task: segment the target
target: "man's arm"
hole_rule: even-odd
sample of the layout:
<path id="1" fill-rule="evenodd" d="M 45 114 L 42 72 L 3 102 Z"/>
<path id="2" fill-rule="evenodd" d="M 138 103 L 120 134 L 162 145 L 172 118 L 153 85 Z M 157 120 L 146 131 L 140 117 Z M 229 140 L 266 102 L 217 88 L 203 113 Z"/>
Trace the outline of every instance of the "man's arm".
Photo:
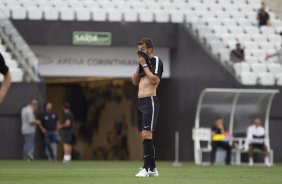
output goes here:
<path id="1" fill-rule="evenodd" d="M 140 81 L 140 78 L 138 73 L 139 69 L 139 64 L 136 70 L 132 75 L 131 80 L 132 78 L 132 82 L 134 86 L 138 86 Z"/>
<path id="2" fill-rule="evenodd" d="M 37 125 L 43 134 L 47 133 L 46 132 L 46 130 L 43 126 L 41 121 L 39 120 L 38 119 L 38 124 Z"/>
<path id="3" fill-rule="evenodd" d="M 10 72 L 8 71 L 4 76 L 4 78 L 1 86 L 0 93 L 0 103 L 3 101 L 7 93 L 7 92 L 10 87 L 12 78 Z"/>
<path id="4" fill-rule="evenodd" d="M 159 83 L 160 79 L 159 77 L 153 74 L 149 68 L 150 67 L 144 67 L 144 71 L 145 71 L 147 77 L 148 77 L 152 84 L 156 84 Z"/>
<path id="5" fill-rule="evenodd" d="M 265 58 L 267 60 L 272 57 L 277 56 L 280 54 L 277 52 L 273 54 L 267 54 Z"/>
<path id="6" fill-rule="evenodd" d="M 59 128 L 65 128 L 70 127 L 71 123 L 71 121 L 72 120 L 68 119 L 66 120 L 65 120 L 64 124 L 61 124 L 60 123 Z"/>

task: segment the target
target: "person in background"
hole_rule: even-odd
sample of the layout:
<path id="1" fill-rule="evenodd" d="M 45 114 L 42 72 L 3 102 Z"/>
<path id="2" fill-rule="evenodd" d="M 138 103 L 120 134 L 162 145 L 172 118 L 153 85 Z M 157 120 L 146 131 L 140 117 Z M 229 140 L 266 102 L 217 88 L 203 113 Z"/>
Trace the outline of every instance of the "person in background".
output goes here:
<path id="1" fill-rule="evenodd" d="M 244 51 L 241 47 L 241 45 L 242 44 L 238 43 L 236 44 L 236 48 L 231 51 L 230 54 L 230 61 L 233 61 L 231 62 L 236 63 L 241 62 L 245 60 L 245 56 Z"/>
<path id="2" fill-rule="evenodd" d="M 38 105 L 37 100 L 32 100 L 32 102 L 22 108 L 21 115 L 21 120 L 22 124 L 21 127 L 21 131 L 23 135 L 24 139 L 23 154 L 23 159 L 26 160 L 32 161 L 34 158 L 34 140 L 35 136 L 36 126 L 39 126 L 40 129 L 42 129 L 42 127 L 40 123 L 36 120 L 34 112 L 37 110 Z"/>
<path id="3" fill-rule="evenodd" d="M 261 4 L 261 8 L 258 10 L 257 17 L 258 25 L 259 27 L 264 26 L 269 26 L 270 24 L 270 17 L 267 11 L 266 10 L 266 5 L 263 1 Z"/>
<path id="4" fill-rule="evenodd" d="M 3 79 L 2 84 L 0 90 L 0 103 L 2 103 L 7 93 L 9 88 L 10 88 L 12 78 L 8 68 L 3 57 L 1 53 L 0 54 L 0 72 L 3 76 Z"/>
<path id="5" fill-rule="evenodd" d="M 62 131 L 62 134 L 64 154 L 63 162 L 67 162 L 71 161 L 72 146 L 73 140 L 72 123 L 73 125 L 73 115 L 70 109 L 70 105 L 69 103 L 65 103 L 63 108 L 64 114 L 64 122 L 63 124 L 59 124 L 59 129 L 63 130 Z"/>
<path id="6" fill-rule="evenodd" d="M 282 64 L 282 43 L 281 45 L 281 49 L 276 52 L 276 53 L 271 54 L 267 54 L 265 58 L 267 60 L 270 58 L 274 57 L 278 57 L 278 63 Z"/>
<path id="7" fill-rule="evenodd" d="M 264 152 L 265 160 L 265 164 L 266 166 L 270 166 L 268 149 L 264 142 L 265 135 L 265 131 L 264 127 L 262 127 L 261 123 L 261 119 L 255 116 L 253 125 L 249 126 L 247 130 L 247 135 L 246 144 L 248 151 L 249 161 L 249 165 L 252 166 L 253 166 L 254 162 L 253 157 L 253 150 L 256 148 L 261 150 Z"/>
<path id="8" fill-rule="evenodd" d="M 211 164 L 213 165 L 215 161 L 216 151 L 218 147 L 219 147 L 225 150 L 226 152 L 226 156 L 225 163 L 228 165 L 230 165 L 231 159 L 231 147 L 228 142 L 224 141 L 212 141 L 211 144 L 212 148 L 211 155 Z M 224 126 L 224 121 L 222 117 L 217 117 L 215 120 L 215 124 L 211 127 L 212 131 L 212 136 L 214 136 L 216 134 L 223 134 L 227 131 L 226 130 Z"/>
<path id="9" fill-rule="evenodd" d="M 45 111 L 43 115 L 42 115 L 40 119 L 40 123 L 43 127 L 42 132 L 44 134 L 44 138 L 46 146 L 45 149 L 46 149 L 46 153 L 48 157 L 49 160 L 54 160 L 56 159 L 57 147 L 57 143 L 60 143 L 61 141 L 61 140 L 57 132 L 57 128 L 59 123 L 57 114 L 54 112 L 53 111 L 52 103 L 51 102 L 47 102 L 45 106 Z"/>

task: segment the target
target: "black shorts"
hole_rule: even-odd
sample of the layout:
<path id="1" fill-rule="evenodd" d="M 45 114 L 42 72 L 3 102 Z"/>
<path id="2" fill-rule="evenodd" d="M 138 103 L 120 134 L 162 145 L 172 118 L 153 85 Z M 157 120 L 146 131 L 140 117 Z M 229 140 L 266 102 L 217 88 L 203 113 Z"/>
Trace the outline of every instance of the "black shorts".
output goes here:
<path id="1" fill-rule="evenodd" d="M 155 96 L 151 96 L 153 97 L 138 98 L 137 101 L 137 115 L 138 131 L 140 132 L 143 130 L 155 131 L 156 123 L 158 118 L 159 108 L 159 102 L 157 97 Z"/>
<path id="2" fill-rule="evenodd" d="M 254 148 L 252 149 L 256 148 L 262 150 L 264 150 L 265 144 L 263 143 L 251 143 L 253 144 L 249 144 Z"/>
<path id="3" fill-rule="evenodd" d="M 64 144 L 69 144 L 69 145 L 73 144 L 73 134 L 71 130 L 63 130 L 62 133 L 63 137 L 62 135 L 63 141 Z"/>

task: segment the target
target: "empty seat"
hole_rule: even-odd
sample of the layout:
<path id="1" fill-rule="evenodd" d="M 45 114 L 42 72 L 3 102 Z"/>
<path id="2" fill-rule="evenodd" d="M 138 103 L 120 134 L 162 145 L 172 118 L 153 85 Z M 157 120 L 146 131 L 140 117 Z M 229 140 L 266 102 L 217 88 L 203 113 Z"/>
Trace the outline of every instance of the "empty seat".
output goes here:
<path id="1" fill-rule="evenodd" d="M 215 26 L 220 25 L 221 25 L 221 21 L 218 19 L 214 17 L 208 17 L 210 18 L 206 18 L 204 21 L 209 25 Z"/>
<path id="2" fill-rule="evenodd" d="M 129 22 L 137 22 L 138 20 L 138 14 L 135 10 L 131 9 L 124 9 L 123 12 L 123 17 L 124 21 Z"/>
<path id="3" fill-rule="evenodd" d="M 240 75 L 240 79 L 243 85 L 256 85 L 257 83 L 257 75 L 255 73 L 251 72 L 242 72 Z"/>
<path id="4" fill-rule="evenodd" d="M 175 10 L 171 10 L 173 11 L 170 11 L 170 14 L 171 22 L 176 23 L 183 23 L 185 19 L 185 15 L 184 12 Z"/>
<path id="5" fill-rule="evenodd" d="M 79 21 L 90 21 L 91 19 L 91 13 L 89 9 L 83 8 L 76 8 L 75 12 L 76 14 L 76 19 Z"/>
<path id="6" fill-rule="evenodd" d="M 260 42 L 259 45 L 262 50 L 266 50 L 266 51 L 270 50 L 274 50 L 275 49 L 275 45 L 272 43 L 264 41 L 265 42 Z"/>
<path id="7" fill-rule="evenodd" d="M 92 10 L 92 19 L 95 21 L 106 21 L 107 17 L 106 11 L 101 9 L 96 9 Z"/>
<path id="8" fill-rule="evenodd" d="M 120 22 L 122 19 L 122 12 L 120 10 L 114 9 L 109 9 L 107 10 L 108 14 L 108 20 L 114 22 Z"/>
<path id="9" fill-rule="evenodd" d="M 266 73 L 267 71 L 266 65 L 261 63 L 254 63 L 250 65 L 252 70 L 255 74 Z"/>
<path id="10" fill-rule="evenodd" d="M 53 8 L 44 8 L 44 18 L 47 20 L 58 20 L 59 18 L 59 11 L 57 9 Z"/>
<path id="11" fill-rule="evenodd" d="M 27 17 L 32 20 L 39 20 L 43 18 L 43 12 L 41 8 L 31 7 L 27 9 L 27 15 L 28 13 Z"/>
<path id="12" fill-rule="evenodd" d="M 245 26 L 244 28 L 247 34 L 260 34 L 260 31 L 258 27 L 254 26 Z"/>
<path id="13" fill-rule="evenodd" d="M 266 64 L 269 71 L 269 72 L 273 74 L 282 73 L 282 68 L 281 64 L 275 63 L 268 63 Z"/>
<path id="14" fill-rule="evenodd" d="M 247 26 L 255 26 L 257 23 L 255 19 L 254 20 L 243 18 L 236 18 L 236 20 L 237 24 L 244 27 Z"/>
<path id="15" fill-rule="evenodd" d="M 243 27 L 232 25 L 227 27 L 229 28 L 228 29 L 231 33 L 236 34 L 243 34 L 244 32 L 244 31 Z"/>
<path id="16" fill-rule="evenodd" d="M 252 40 L 258 43 L 267 41 L 267 36 L 266 35 L 258 34 L 260 33 L 255 34 L 257 33 L 252 33 L 253 34 L 250 33 L 248 34 L 251 34 Z"/>
<path id="17" fill-rule="evenodd" d="M 258 49 L 258 45 L 259 46 L 257 42 L 249 41 L 243 41 L 242 44 L 246 49 L 250 50 L 254 49 Z"/>
<path id="18" fill-rule="evenodd" d="M 236 38 L 238 41 L 238 42 L 242 43 L 246 41 L 251 41 L 252 37 L 248 34 L 243 34 L 245 33 L 241 34 L 236 34 Z"/>
<path id="19" fill-rule="evenodd" d="M 11 68 L 10 70 L 12 78 L 12 82 L 22 82 L 23 80 L 23 71 L 19 68 Z"/>
<path id="20" fill-rule="evenodd" d="M 223 25 L 228 26 L 233 26 L 237 25 L 237 23 L 234 19 L 230 18 L 221 18 L 220 20 Z"/>
<path id="21" fill-rule="evenodd" d="M 282 73 L 277 73 L 276 75 L 275 73 L 276 83 L 277 85 L 282 86 Z"/>
<path id="22" fill-rule="evenodd" d="M 274 34 L 271 34 L 267 35 L 268 40 L 273 43 L 279 42 L 280 44 L 282 41 L 282 37 L 280 35 Z"/>
<path id="23" fill-rule="evenodd" d="M 258 76 L 258 81 L 260 85 L 267 86 L 271 86 L 275 85 L 275 78 L 274 74 L 270 73 L 259 73 Z"/>
<path id="24" fill-rule="evenodd" d="M 142 22 L 152 22 L 154 21 L 154 17 L 153 12 L 149 10 L 143 10 L 145 9 L 141 10 L 138 12 L 139 16 L 139 20 Z"/>
<path id="25" fill-rule="evenodd" d="M 12 18 L 15 19 L 26 19 L 27 15 L 26 9 L 24 8 L 18 7 L 14 7 L 13 9 L 12 7 L 11 14 Z"/>
<path id="26" fill-rule="evenodd" d="M 259 59 L 255 57 L 245 57 L 245 59 L 246 63 L 251 64 L 260 62 L 259 61 Z"/>
<path id="27" fill-rule="evenodd" d="M 60 11 L 60 16 L 61 20 L 70 21 L 75 19 L 75 13 L 73 9 L 69 8 L 61 8 Z"/>
<path id="28" fill-rule="evenodd" d="M 267 35 L 271 34 L 275 34 L 275 29 L 273 27 L 267 26 L 264 26 L 260 27 L 260 29 L 262 33 Z"/>
<path id="29" fill-rule="evenodd" d="M 221 34 L 228 33 L 228 28 L 226 26 L 214 25 L 216 26 L 211 26 L 211 28 L 215 34 L 220 35 Z"/>
<path id="30" fill-rule="evenodd" d="M 158 22 L 165 23 L 169 22 L 169 12 L 164 10 L 156 10 L 155 13 L 155 21 Z"/>
<path id="31" fill-rule="evenodd" d="M 244 62 L 239 62 L 241 63 L 235 63 L 233 67 L 235 72 L 236 76 L 240 77 L 243 72 L 250 72 L 250 65 Z"/>

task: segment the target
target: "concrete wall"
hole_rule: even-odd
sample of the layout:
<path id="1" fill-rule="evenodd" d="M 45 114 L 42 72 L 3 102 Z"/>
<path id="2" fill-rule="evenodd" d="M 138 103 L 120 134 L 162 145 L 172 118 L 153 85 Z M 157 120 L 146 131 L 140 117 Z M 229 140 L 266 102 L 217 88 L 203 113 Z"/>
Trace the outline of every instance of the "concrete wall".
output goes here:
<path id="1" fill-rule="evenodd" d="M 20 115 L 22 107 L 29 103 L 32 99 L 36 99 L 42 104 L 44 97 L 44 85 L 37 83 L 13 83 L 8 93 L 4 102 L 0 106 L 0 159 L 18 159 L 22 158 L 22 154 L 23 138 L 21 134 L 21 122 Z M 41 146 L 39 143 L 35 151 L 36 156 L 42 152 Z M 38 136 L 38 143 L 40 142 L 41 138 Z"/>

